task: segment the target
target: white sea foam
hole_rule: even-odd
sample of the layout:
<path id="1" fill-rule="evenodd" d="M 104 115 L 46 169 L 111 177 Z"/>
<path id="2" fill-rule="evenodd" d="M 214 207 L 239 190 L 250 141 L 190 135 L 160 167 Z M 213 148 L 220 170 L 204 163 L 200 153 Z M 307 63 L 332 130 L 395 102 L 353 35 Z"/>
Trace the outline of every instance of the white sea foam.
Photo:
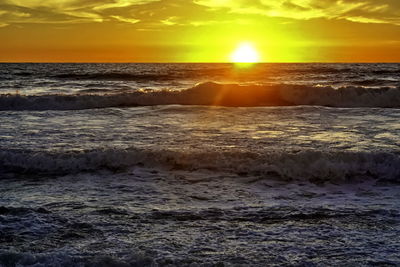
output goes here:
<path id="1" fill-rule="evenodd" d="M 156 91 L 149 90 L 145 91 L 140 90 L 123 93 L 119 92 L 104 94 L 46 95 L 0 95 L 0 110 L 74 110 L 98 108 L 129 106 L 168 105 L 168 104 L 199 105 L 242 106 L 278 106 L 311 105 L 337 107 L 377 107 L 396 108 L 400 107 L 400 88 L 383 87 L 378 89 L 359 87 L 345 87 L 337 89 L 330 87 L 317 87 L 302 85 L 254 85 L 222 84 L 211 82 L 206 82 L 185 90 L 177 91 L 170 90 Z"/>
<path id="2" fill-rule="evenodd" d="M 336 266 L 395 265 L 400 263 L 399 228 L 400 137 L 399 64 L 257 64 L 247 69 L 239 69 L 230 64 L 0 64 L 0 111 L 0 136 L 0 266 L 263 266 L 267 263 L 274 266 L 331 265 Z M 235 108 L 239 106 L 261 106 L 254 108 Z M 367 107 L 345 109 L 332 107 Z M 196 85 L 200 81 L 215 81 Z M 131 108 L 104 108 L 121 107 L 142 106 Z"/>
<path id="3" fill-rule="evenodd" d="M 400 156 L 392 153 L 352 152 L 332 152 L 304 151 L 295 153 L 277 152 L 254 153 L 235 151 L 228 152 L 206 151 L 164 151 L 144 150 L 133 148 L 125 150 L 98 150 L 76 153 L 71 152 L 63 153 L 28 152 L 4 151 L 0 152 L 0 165 L 4 171 L 20 173 L 38 173 L 67 174 L 81 172 L 91 172 L 106 169 L 114 171 L 125 170 L 137 166 L 143 166 L 153 168 L 166 168 L 170 170 L 185 170 L 194 171 L 203 169 L 218 172 L 235 173 L 241 175 L 251 175 L 289 180 L 312 180 L 337 182 L 352 181 L 368 178 L 382 179 L 399 182 L 400 178 Z"/>

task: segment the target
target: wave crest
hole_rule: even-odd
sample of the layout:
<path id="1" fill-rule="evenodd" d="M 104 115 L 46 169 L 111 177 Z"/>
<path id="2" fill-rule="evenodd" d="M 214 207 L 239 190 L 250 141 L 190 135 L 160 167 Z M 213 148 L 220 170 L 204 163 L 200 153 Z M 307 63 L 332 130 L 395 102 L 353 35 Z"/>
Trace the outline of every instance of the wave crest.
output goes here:
<path id="1" fill-rule="evenodd" d="M 335 107 L 369 107 L 396 108 L 400 107 L 400 88 L 383 87 L 379 89 L 375 89 L 360 87 L 347 87 L 336 89 L 329 87 L 314 87 L 302 85 L 254 85 L 222 84 L 211 82 L 206 82 L 185 90 L 180 91 L 166 90 L 162 91 L 144 90 L 131 91 L 127 93 L 99 94 L 55 95 L 34 95 L 30 96 L 12 95 L 0 95 L 0 110 L 72 110 L 126 106 L 130 107 L 135 106 L 164 105 L 174 104 L 189 105 L 205 105 L 228 106 L 279 106 L 312 105 Z"/>
<path id="2" fill-rule="evenodd" d="M 380 152 L 329 152 L 313 151 L 291 152 L 273 152 L 257 153 L 241 151 L 229 151 L 225 152 L 213 151 L 176 151 L 168 150 L 160 151 L 132 148 L 124 150 L 111 149 L 107 150 L 95 150 L 84 152 L 61 152 L 57 153 L 22 151 L 0 151 L 0 168 L 5 172 L 24 174 L 36 174 L 41 173 L 46 174 L 63 175 L 81 172 L 92 172 L 104 169 L 115 171 L 122 171 L 137 166 L 142 166 L 152 168 L 161 168 L 169 170 L 184 170 L 188 171 L 209 170 L 216 172 L 232 173 L 242 175 L 269 177 L 286 180 L 298 180 L 320 182 L 328 181 L 335 182 L 356 181 L 360 179 L 371 178 L 395 182 L 400 182 L 400 155 L 392 153 Z"/>

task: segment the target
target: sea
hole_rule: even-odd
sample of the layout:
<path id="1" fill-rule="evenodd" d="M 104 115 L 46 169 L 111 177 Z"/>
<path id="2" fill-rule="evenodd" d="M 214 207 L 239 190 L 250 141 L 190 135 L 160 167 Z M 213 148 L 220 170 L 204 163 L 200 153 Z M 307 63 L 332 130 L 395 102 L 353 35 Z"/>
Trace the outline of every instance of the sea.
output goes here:
<path id="1" fill-rule="evenodd" d="M 1 63 L 0 68 L 0 266 L 221 266 L 400 266 L 400 64 L 192 64 L 67 64 Z"/>

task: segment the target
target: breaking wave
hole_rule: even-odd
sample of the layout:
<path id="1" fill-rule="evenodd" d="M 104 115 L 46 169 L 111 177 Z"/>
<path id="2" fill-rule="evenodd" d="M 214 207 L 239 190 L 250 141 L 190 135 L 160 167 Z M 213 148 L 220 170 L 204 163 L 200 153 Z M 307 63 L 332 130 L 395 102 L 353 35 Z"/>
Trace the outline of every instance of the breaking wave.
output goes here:
<path id="1" fill-rule="evenodd" d="M 357 181 L 370 178 L 392 182 L 400 182 L 400 154 L 385 152 L 349 152 L 329 151 L 269 152 L 259 153 L 240 151 L 213 151 L 189 150 L 185 151 L 161 150 L 146 150 L 135 148 L 125 149 L 126 150 L 109 149 L 80 152 L 44 152 L 4 150 L 0 152 L 0 169 L 5 173 L 30 174 L 45 174 L 64 175 L 82 172 L 95 172 L 100 170 L 123 171 L 128 171 L 136 166 L 152 168 L 160 168 L 170 170 L 181 170 L 190 171 L 209 170 L 215 172 L 233 173 L 242 176 L 270 177 L 287 181 L 294 180 L 317 182 L 336 182 Z"/>
<path id="2" fill-rule="evenodd" d="M 211 82 L 206 82 L 185 90 L 178 91 L 174 90 L 139 90 L 122 93 L 99 94 L 53 95 L 32 95 L 28 96 L 18 95 L 0 95 L 0 110 L 74 110 L 113 107 L 124 107 L 173 104 L 190 105 L 243 106 L 279 106 L 312 105 L 334 107 L 367 107 L 400 108 L 400 88 L 383 87 L 376 89 L 361 87 L 345 87 L 338 89 L 330 87 L 316 87 L 301 85 L 288 85 L 284 84 L 274 85 L 254 85 L 222 84 Z"/>

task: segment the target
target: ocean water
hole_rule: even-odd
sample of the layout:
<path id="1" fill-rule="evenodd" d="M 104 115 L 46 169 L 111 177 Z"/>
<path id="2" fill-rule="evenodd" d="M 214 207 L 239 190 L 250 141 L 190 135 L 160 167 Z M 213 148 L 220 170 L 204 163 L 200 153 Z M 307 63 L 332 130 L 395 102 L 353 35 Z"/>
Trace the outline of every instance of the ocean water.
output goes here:
<path id="1" fill-rule="evenodd" d="M 400 261 L 400 64 L 258 64 L 246 68 L 229 64 L 0 64 L 0 266 L 324 266 L 398 266 Z"/>

